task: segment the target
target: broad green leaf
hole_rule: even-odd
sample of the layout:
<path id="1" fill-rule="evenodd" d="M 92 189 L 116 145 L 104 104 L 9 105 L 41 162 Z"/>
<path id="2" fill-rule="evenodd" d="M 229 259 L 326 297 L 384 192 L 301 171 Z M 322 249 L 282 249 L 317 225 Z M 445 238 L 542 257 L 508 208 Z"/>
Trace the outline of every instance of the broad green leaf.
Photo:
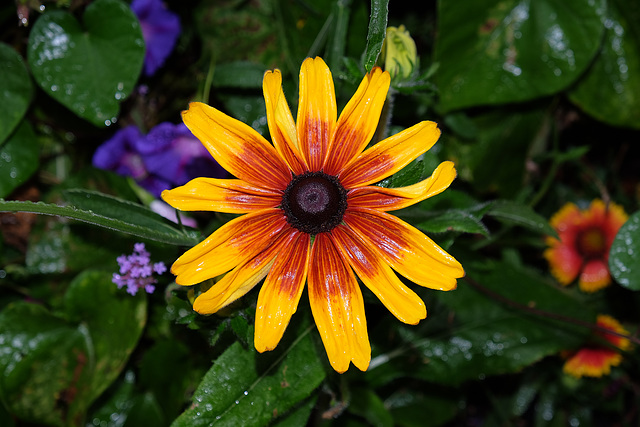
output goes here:
<path id="1" fill-rule="evenodd" d="M 151 240 L 177 245 L 192 246 L 198 242 L 198 234 L 190 231 L 182 232 L 153 218 L 150 214 L 152 212 L 141 206 L 130 202 L 97 193 L 93 193 L 100 201 L 109 205 L 108 210 L 113 216 L 99 214 L 89 210 L 78 209 L 74 206 L 61 206 L 53 204 L 0 200 L 0 212 L 29 212 L 50 215 L 55 215 L 81 221 L 98 226 Z M 120 219 L 121 215 L 125 217 Z"/>
<path id="2" fill-rule="evenodd" d="M 640 53 L 640 32 L 637 25 L 640 20 L 640 3 L 636 1 L 618 0 L 607 0 L 607 14 L 601 18 L 605 31 L 605 37 L 599 54 L 585 77 L 580 80 L 576 86 L 568 95 L 571 100 L 586 112 L 599 120 L 614 125 L 631 127 L 640 129 Z"/>
<path id="3" fill-rule="evenodd" d="M 38 169 L 39 163 L 39 155 L 40 149 L 37 138 L 31 126 L 27 121 L 23 121 L 17 128 L 5 143 L 0 145 L 0 198 L 8 196 L 13 190 L 23 183 Z"/>
<path id="4" fill-rule="evenodd" d="M 388 6 L 389 0 L 371 0 L 371 12 L 367 37 L 367 43 L 364 54 L 364 67 L 366 72 L 369 72 L 375 66 L 381 51 L 386 34 L 386 31 L 388 19 Z"/>
<path id="5" fill-rule="evenodd" d="M 28 51 L 28 62 L 36 82 L 47 93 L 77 115 L 98 126 L 108 125 L 117 120 L 120 103 L 132 92 L 143 65 L 145 47 L 140 24 L 128 5 L 121 0 L 97 0 L 86 7 L 81 25 L 71 13 L 60 10 L 46 11 L 36 22 L 30 32 Z"/>
<path id="6" fill-rule="evenodd" d="M 393 417 L 394 425 L 404 427 L 436 427 L 444 425 L 447 421 L 451 420 L 459 412 L 459 398 L 445 394 L 437 394 L 425 387 L 424 392 L 410 389 L 399 389 L 384 401 L 385 407 L 389 409 Z M 428 411 L 428 416 L 425 416 L 425 411 Z"/>
<path id="7" fill-rule="evenodd" d="M 556 231 L 551 227 L 546 219 L 534 211 L 531 207 L 514 201 L 499 200 L 492 203 L 486 215 L 492 216 L 504 223 L 521 226 L 540 234 L 557 237 Z"/>
<path id="8" fill-rule="evenodd" d="M 569 0 L 560 2 L 552 0 L 482 0 L 465 2 L 463 7 L 457 2 L 442 0 L 438 2 L 438 27 L 434 61 L 441 64 L 435 79 L 440 91 L 441 108 L 445 111 L 480 105 L 509 103 L 534 99 L 555 93 L 568 87 L 582 74 L 596 54 L 600 44 L 603 31 L 600 16 L 604 10 L 604 0 Z"/>
<path id="9" fill-rule="evenodd" d="M 80 397 L 89 404 L 97 397 L 118 377 L 139 339 L 146 323 L 146 299 L 144 293 L 133 296 L 117 288 L 111 280 L 111 274 L 106 272 L 86 270 L 74 279 L 64 297 L 65 312 L 70 319 L 81 323 L 83 328 L 87 328 L 92 344 L 92 366 L 93 370 L 89 390 Z"/>
<path id="10" fill-rule="evenodd" d="M 0 43 L 0 74 L 2 77 L 0 80 L 0 144 L 7 138 L 20 122 L 25 114 L 33 96 L 33 85 L 28 71 L 20 54 L 10 46 L 4 43 Z"/>
<path id="11" fill-rule="evenodd" d="M 365 388 L 353 388 L 351 391 L 351 397 L 349 407 L 349 412 L 360 416 L 367 420 L 368 424 L 372 426 L 386 427 L 390 427 L 394 425 L 393 419 L 389 411 L 379 396 L 372 390 Z"/>
<path id="12" fill-rule="evenodd" d="M 262 426 L 267 425 L 286 413 L 309 396 L 312 391 L 324 380 L 325 373 L 307 329 L 300 337 L 287 347 L 283 349 L 280 358 L 274 359 L 277 354 L 259 354 L 252 348 L 245 349 L 238 341 L 231 345 L 214 363 L 194 394 L 192 406 L 174 421 L 173 427 L 189 427 L 208 426 L 213 423 L 217 426 Z M 279 346 L 287 345 L 281 342 Z"/>
<path id="13" fill-rule="evenodd" d="M 481 221 L 482 215 L 478 215 L 474 212 L 459 210 L 450 210 L 441 212 L 425 221 L 422 221 L 416 224 L 417 227 L 428 233 L 440 233 L 448 231 L 454 231 L 466 233 L 481 234 L 485 236 L 489 236 L 489 231 Z"/>
<path id="14" fill-rule="evenodd" d="M 84 416 L 86 402 L 82 397 L 89 387 L 93 365 L 91 343 L 86 328 L 79 327 L 49 313 L 43 305 L 23 302 L 18 302 L 5 307 L 0 314 L 0 392 L 3 402 L 13 414 L 23 421 L 59 426 L 78 425 Z"/>
<path id="15" fill-rule="evenodd" d="M 432 331 L 426 338 L 408 328 L 402 331 L 411 351 L 407 358 L 392 359 L 372 370 L 371 375 L 381 376 L 387 380 L 403 373 L 411 377 L 449 385 L 459 384 L 467 380 L 482 378 L 486 376 L 516 372 L 547 356 L 579 346 L 590 333 L 590 329 L 582 324 L 595 322 L 595 314 L 580 301 L 570 296 L 561 289 L 551 285 L 532 272 L 503 263 L 486 263 L 482 268 L 463 263 L 468 277 L 481 286 L 483 291 L 464 280 L 460 281 L 457 290 L 438 294 L 439 300 L 452 310 L 450 317 L 456 322 L 435 335 Z"/>
<path id="16" fill-rule="evenodd" d="M 609 268 L 612 275 L 618 283 L 627 288 L 633 290 L 640 290 L 640 212 L 635 212 L 619 230 L 611 246 L 609 256 Z"/>

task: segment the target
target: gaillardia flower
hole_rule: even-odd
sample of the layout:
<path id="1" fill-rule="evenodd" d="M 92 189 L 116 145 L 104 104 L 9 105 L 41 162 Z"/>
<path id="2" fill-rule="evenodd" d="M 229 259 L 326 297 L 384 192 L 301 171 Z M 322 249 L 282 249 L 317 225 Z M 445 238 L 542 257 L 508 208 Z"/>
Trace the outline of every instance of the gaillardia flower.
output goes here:
<path id="1" fill-rule="evenodd" d="M 612 282 L 608 268 L 608 256 L 611 245 L 618 231 L 628 218 L 622 207 L 610 202 L 607 207 L 603 201 L 597 199 L 592 201 L 588 209 L 580 210 L 574 203 L 568 203 L 559 210 L 551 219 L 550 224 L 558 232 L 559 238 L 547 237 L 548 249 L 544 252 L 544 256 L 550 264 L 551 272 L 561 284 L 568 285 L 579 276 L 579 288 L 585 292 L 594 292 L 607 286 Z"/>
<path id="2" fill-rule="evenodd" d="M 598 377 L 609 374 L 612 366 L 618 366 L 622 360 L 622 356 L 619 351 L 599 343 L 592 343 L 568 355 L 568 359 L 563 368 L 564 372 L 571 375 L 579 378 L 583 376 Z M 597 331 L 596 334 L 599 338 L 606 341 L 612 346 L 621 350 L 628 350 L 631 345 L 630 341 L 626 338 L 601 331 Z M 623 334 L 629 334 L 618 321 L 607 315 L 598 315 L 596 323 L 597 325 L 608 330 Z"/>
<path id="3" fill-rule="evenodd" d="M 435 123 L 424 121 L 364 150 L 375 131 L 390 83 L 389 74 L 376 67 L 368 73 L 338 119 L 332 74 L 323 60 L 308 58 L 301 65 L 297 122 L 293 118 L 283 93 L 281 73 L 278 69 L 264 73 L 263 88 L 272 145 L 249 126 L 201 103 L 192 103 L 183 114 L 184 122 L 218 162 L 238 179 L 197 178 L 181 187 L 163 192 L 162 196 L 170 205 L 183 210 L 205 210 L 243 214 L 222 226 L 205 240 L 181 256 L 171 267 L 179 285 L 193 285 L 226 273 L 220 280 L 195 300 L 194 309 L 201 313 L 214 313 L 245 294 L 264 278 L 257 302 L 254 345 L 259 352 L 275 349 L 297 307 L 306 281 L 312 312 L 332 367 L 339 372 L 346 372 L 351 362 L 362 371 L 368 368 L 371 354 L 366 325 L 363 298 L 356 275 L 399 320 L 414 325 L 427 316 L 424 302 L 398 278 L 392 269 L 419 285 L 442 290 L 455 289 L 457 279 L 465 274 L 461 265 L 425 235 L 387 212 L 412 205 L 445 190 L 457 175 L 453 163 L 441 163 L 430 178 L 410 186 L 390 189 L 371 185 L 395 173 L 433 146 L 440 134 Z"/>

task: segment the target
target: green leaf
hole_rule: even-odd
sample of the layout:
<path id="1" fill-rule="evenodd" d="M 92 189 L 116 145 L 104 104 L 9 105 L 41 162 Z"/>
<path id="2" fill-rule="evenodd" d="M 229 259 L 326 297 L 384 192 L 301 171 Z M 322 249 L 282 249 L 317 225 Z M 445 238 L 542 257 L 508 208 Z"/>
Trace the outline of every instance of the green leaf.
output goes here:
<path id="1" fill-rule="evenodd" d="M 378 368 L 371 370 L 371 374 L 387 381 L 401 372 L 411 377 L 448 385 L 460 384 L 464 381 L 494 375 L 516 372 L 547 356 L 581 345 L 591 331 L 584 323 L 594 324 L 596 315 L 580 301 L 570 296 L 561 289 L 548 283 L 535 273 L 503 263 L 485 263 L 481 266 L 474 266 L 463 261 L 467 275 L 481 287 L 472 286 L 469 281 L 460 280 L 457 290 L 439 294 L 439 300 L 453 311 L 447 317 L 456 321 L 452 326 L 450 321 L 443 322 L 443 331 L 426 335 L 408 328 L 402 330 L 408 347 L 416 350 L 405 358 L 392 359 L 383 364 L 371 363 Z M 384 361 L 386 355 L 381 355 L 379 360 Z"/>
<path id="2" fill-rule="evenodd" d="M 4 43 L 0 43 L 0 75 L 2 75 L 2 79 L 0 79 L 0 144 L 7 138 L 20 122 L 25 114 L 33 96 L 33 85 L 28 71 L 20 54 L 10 46 Z"/>
<path id="3" fill-rule="evenodd" d="M 499 200 L 492 203 L 486 215 L 492 216 L 504 223 L 521 226 L 540 234 L 557 237 L 557 233 L 550 225 L 544 217 L 536 213 L 531 207 L 514 201 Z"/>
<path id="4" fill-rule="evenodd" d="M 444 425 L 447 421 L 451 420 L 459 411 L 459 399 L 445 394 L 437 394 L 433 391 L 426 393 L 415 390 L 407 390 L 399 389 L 388 398 L 384 402 L 385 407 L 389 409 L 393 417 L 394 425 L 405 427 L 436 427 Z M 425 411 L 428 407 L 428 417 L 425 417 Z"/>
<path id="5" fill-rule="evenodd" d="M 117 287 L 111 280 L 111 274 L 106 272 L 86 270 L 74 279 L 64 297 L 64 306 L 66 314 L 72 320 L 80 323 L 88 329 L 92 344 L 93 368 L 89 390 L 81 397 L 89 403 L 97 397 L 118 377 L 140 337 L 146 323 L 146 300 L 144 292 L 133 297 Z"/>
<path id="6" fill-rule="evenodd" d="M 160 217 L 154 218 L 155 213 L 142 206 L 124 200 L 109 196 L 87 191 L 82 193 L 88 194 L 87 203 L 92 204 L 97 201 L 99 206 L 104 206 L 108 214 L 104 215 L 88 210 L 79 209 L 74 206 L 60 206 L 53 204 L 0 200 L 0 212 L 29 212 L 50 215 L 55 215 L 81 221 L 98 226 L 151 240 L 177 245 L 192 246 L 199 241 L 197 233 L 190 231 L 182 232 L 165 223 L 160 222 Z"/>
<path id="7" fill-rule="evenodd" d="M 43 305 L 22 302 L 18 302 L 5 307 L 0 314 L 0 392 L 3 402 L 13 414 L 21 420 L 59 426 L 78 425 L 77 418 L 82 420 L 86 407 L 82 395 L 86 391 L 91 375 L 91 346 L 87 331 L 49 313 Z"/>
<path id="8" fill-rule="evenodd" d="M 466 233 L 481 234 L 488 237 L 489 232 L 485 225 L 481 222 L 482 215 L 478 215 L 472 212 L 461 210 L 447 210 L 449 211 L 440 212 L 435 216 L 425 221 L 419 222 L 416 226 L 424 231 L 428 233 L 440 233 L 448 231 L 454 231 Z"/>
<path id="9" fill-rule="evenodd" d="M 580 80 L 576 86 L 569 94 L 569 99 L 586 112 L 599 120 L 613 125 L 633 127 L 640 130 L 640 54 L 640 32 L 637 24 L 640 20 L 640 2 L 621 0 L 607 0 L 607 14 L 601 18 L 605 29 L 604 41 L 599 54 L 585 77 Z"/>
<path id="10" fill-rule="evenodd" d="M 29 64 L 35 80 L 42 89 L 77 115 L 98 126 L 108 125 L 118 119 L 119 105 L 132 91 L 142 68 L 145 52 L 145 47 L 140 24 L 128 5 L 120 0 L 97 0 L 88 5 L 84 13 L 82 26 L 71 13 L 59 10 L 47 11 L 36 22 L 31 30 L 27 55 Z"/>
<path id="11" fill-rule="evenodd" d="M 8 196 L 13 190 L 23 183 L 38 169 L 39 163 L 39 151 L 40 149 L 37 138 L 31 126 L 27 121 L 23 121 L 4 144 L 0 145 L 0 198 Z"/>
<path id="12" fill-rule="evenodd" d="M 388 6 L 389 0 L 371 0 L 371 12 L 367 37 L 367 43 L 364 54 L 364 67 L 366 72 L 369 72 L 375 66 L 381 51 L 386 34 L 386 30 L 388 19 Z"/>
<path id="13" fill-rule="evenodd" d="M 266 70 L 265 66 L 254 62 L 244 61 L 233 62 L 217 65 L 215 69 L 215 76 L 213 80 L 213 86 L 220 88 L 234 88 L 257 89 L 261 89 L 264 74 Z"/>
<path id="14" fill-rule="evenodd" d="M 379 396 L 372 390 L 364 388 L 355 388 L 351 390 L 351 400 L 349 406 L 349 412 L 360 416 L 367 420 L 368 425 L 383 427 L 390 427 L 394 425 L 392 416 Z"/>
<path id="15" fill-rule="evenodd" d="M 627 288 L 635 291 L 640 290 L 640 212 L 637 212 L 629 217 L 626 223 L 622 225 L 615 238 L 610 249 L 609 258 L 609 268 L 612 275 L 618 283 Z"/>
<path id="16" fill-rule="evenodd" d="M 560 2 L 552 0 L 483 0 L 466 2 L 462 8 L 458 2 L 444 1 L 438 3 L 438 27 L 434 61 L 440 63 L 436 82 L 440 90 L 441 107 L 445 112 L 470 106 L 509 103 L 533 99 L 552 94 L 568 87 L 582 74 L 596 54 L 600 44 L 603 31 L 600 15 L 604 9 L 604 0 L 568 0 Z"/>
<path id="17" fill-rule="evenodd" d="M 282 351 L 280 358 L 273 360 L 277 354 L 269 353 L 260 356 L 253 348 L 245 349 L 237 341 L 219 357 L 205 376 L 194 394 L 192 406 L 174 421 L 173 427 L 189 427 L 208 426 L 214 423 L 218 426 L 264 426 L 283 415 L 308 396 L 323 381 L 325 374 L 322 364 L 318 358 L 315 347 L 308 332 L 308 327 L 299 338 Z M 286 344 L 281 342 L 279 347 Z"/>

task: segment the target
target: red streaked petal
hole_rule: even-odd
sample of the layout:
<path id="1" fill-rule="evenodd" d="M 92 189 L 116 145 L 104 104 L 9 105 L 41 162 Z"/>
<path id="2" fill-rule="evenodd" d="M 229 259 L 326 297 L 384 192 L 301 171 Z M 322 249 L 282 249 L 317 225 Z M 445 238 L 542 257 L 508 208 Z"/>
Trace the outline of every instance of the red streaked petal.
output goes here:
<path id="1" fill-rule="evenodd" d="M 256 186 L 278 190 L 283 190 L 288 184 L 291 178 L 291 173 L 288 167 L 275 150 L 266 140 L 251 127 L 203 103 L 191 102 L 188 110 L 182 112 L 183 121 L 190 130 L 203 144 L 219 164 L 238 178 Z"/>
<path id="2" fill-rule="evenodd" d="M 371 352 L 366 325 L 363 297 L 353 273 L 342 259 L 332 241 L 326 233 L 317 234 L 313 244 L 308 275 L 309 296 L 312 312 L 332 367 L 339 373 L 345 372 L 348 368 L 350 362 L 363 371 L 367 369 L 370 361 Z"/>
<path id="3" fill-rule="evenodd" d="M 290 241 L 290 237 L 292 233 L 283 232 L 275 239 L 274 243 L 262 251 L 246 262 L 239 265 L 227 274 L 204 293 L 198 296 L 195 301 L 193 307 L 196 312 L 203 314 L 209 314 L 214 313 L 243 296 L 248 292 L 267 275 L 273 264 L 274 259 L 286 243 Z"/>
<path id="4" fill-rule="evenodd" d="M 323 167 L 324 172 L 330 175 L 337 175 L 347 163 L 362 152 L 375 133 L 390 84 L 390 76 L 388 72 L 383 72 L 379 67 L 375 67 L 363 79 L 355 94 L 346 105 L 339 117 L 336 126 L 336 131 Z"/>
<path id="5" fill-rule="evenodd" d="M 280 70 L 277 69 L 273 71 L 268 71 L 264 74 L 263 85 L 263 91 L 265 100 L 268 124 L 272 140 L 276 149 L 280 155 L 287 163 L 291 170 L 297 175 L 304 173 L 308 168 L 304 159 L 300 153 L 297 136 L 297 128 L 282 89 L 282 76 Z"/>
<path id="6" fill-rule="evenodd" d="M 368 243 L 359 238 L 355 232 L 344 226 L 340 225 L 333 229 L 330 234 L 331 238 L 343 257 L 351 266 L 361 280 L 400 321 L 410 324 L 416 324 L 426 317 L 426 308 L 420 297 L 402 283 L 396 275 L 384 261 L 381 255 Z"/>
<path id="7" fill-rule="evenodd" d="M 225 224 L 203 241 L 186 252 L 174 262 L 171 271 L 176 276 L 176 283 L 180 285 L 192 285 L 217 276 L 226 272 L 249 259 L 273 243 L 275 237 L 288 227 L 284 215 L 280 209 L 266 209 L 244 215 Z"/>
<path id="8" fill-rule="evenodd" d="M 185 211 L 211 211 L 231 213 L 245 213 L 268 208 L 274 208 L 280 205 L 283 193 L 254 186 L 241 180 L 231 179 L 195 178 L 183 186 L 163 191 L 162 198 L 173 207 Z"/>
<path id="9" fill-rule="evenodd" d="M 377 182 L 395 173 L 432 147 L 438 139 L 441 133 L 435 122 L 425 121 L 413 126 L 374 145 L 356 158 L 340 173 L 339 177 L 343 186 L 348 189 L 362 186 Z"/>
<path id="10" fill-rule="evenodd" d="M 628 335 L 629 333 L 616 319 L 608 315 L 601 314 L 597 316 L 597 325 L 612 331 Z M 631 341 L 627 338 L 601 331 L 597 331 L 596 333 L 621 350 L 628 350 L 631 346 Z"/>
<path id="11" fill-rule="evenodd" d="M 609 274 L 608 266 L 604 260 L 596 259 L 591 259 L 586 262 L 582 269 L 579 280 L 579 286 L 582 291 L 592 293 L 608 286 L 611 284 L 611 278 Z"/>
<path id="12" fill-rule="evenodd" d="M 391 215 L 371 209 L 349 209 L 344 217 L 344 221 L 360 238 L 366 242 L 367 247 L 377 250 L 387 263 L 395 270 L 416 284 L 434 289 L 445 290 L 451 290 L 456 288 L 456 279 L 464 276 L 464 271 L 459 262 L 421 232 L 403 221 Z"/>
<path id="13" fill-rule="evenodd" d="M 457 174 L 453 163 L 449 161 L 445 161 L 440 164 L 429 178 L 410 186 L 398 188 L 386 188 L 374 186 L 358 187 L 349 191 L 348 196 L 348 203 L 350 207 L 358 207 L 371 208 L 383 211 L 390 211 L 404 208 L 436 195 L 447 189 L 455 178 Z"/>
<path id="14" fill-rule="evenodd" d="M 299 103 L 297 117 L 297 127 L 298 143 L 301 151 L 304 156 L 311 171 L 319 171 L 324 162 L 336 122 L 337 110 L 333 80 L 330 70 L 320 57 L 308 58 L 303 62 L 300 70 L 299 97 Z"/>
<path id="15" fill-rule="evenodd" d="M 568 285 L 577 277 L 581 270 L 583 261 L 580 255 L 573 246 L 563 244 L 555 239 L 549 240 L 555 242 L 555 246 L 551 247 L 544 251 L 543 256 L 549 263 L 551 272 L 562 285 Z"/>
<path id="16" fill-rule="evenodd" d="M 564 232 L 580 224 L 582 220 L 581 217 L 581 213 L 577 206 L 573 203 L 567 203 L 557 212 L 553 215 L 550 221 L 550 225 L 556 229 L 560 233 Z"/>
<path id="17" fill-rule="evenodd" d="M 278 253 L 258 296 L 255 324 L 255 335 L 254 344 L 257 351 L 262 352 L 274 349 L 279 342 L 293 314 L 296 310 L 303 290 L 306 278 L 310 251 L 310 238 L 308 234 L 293 230 L 284 243 Z"/>
<path id="18" fill-rule="evenodd" d="M 579 378 L 583 376 L 594 377 L 601 377 L 610 374 L 611 367 L 619 365 L 622 360 L 622 356 L 618 353 L 612 350 L 604 348 L 584 348 L 577 351 L 572 357 L 568 359 L 563 368 L 564 372 Z"/>

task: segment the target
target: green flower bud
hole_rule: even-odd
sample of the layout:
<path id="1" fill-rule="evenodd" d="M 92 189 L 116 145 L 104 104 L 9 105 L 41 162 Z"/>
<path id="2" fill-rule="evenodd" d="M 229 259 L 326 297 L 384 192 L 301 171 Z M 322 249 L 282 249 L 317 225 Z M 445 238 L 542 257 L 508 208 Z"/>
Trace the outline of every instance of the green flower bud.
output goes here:
<path id="1" fill-rule="evenodd" d="M 399 78 L 406 79 L 411 75 L 417 63 L 417 52 L 415 43 L 408 32 L 402 24 L 398 28 L 394 27 L 388 27 L 386 31 L 386 36 L 382 50 L 382 56 L 384 59 L 384 64 L 385 68 L 390 74 L 393 80 L 399 75 Z"/>

